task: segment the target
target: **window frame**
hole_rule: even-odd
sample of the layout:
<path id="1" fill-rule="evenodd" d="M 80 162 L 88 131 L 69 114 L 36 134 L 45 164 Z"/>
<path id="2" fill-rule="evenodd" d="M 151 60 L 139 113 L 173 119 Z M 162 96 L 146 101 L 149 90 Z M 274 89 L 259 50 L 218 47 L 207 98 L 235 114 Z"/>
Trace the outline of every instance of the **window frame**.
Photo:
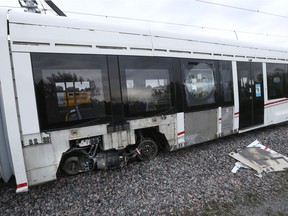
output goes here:
<path id="1" fill-rule="evenodd" d="M 287 81 L 288 76 L 287 71 L 287 66 L 286 64 L 278 63 L 266 63 L 266 67 L 267 83 L 267 96 L 268 100 L 273 100 L 277 99 L 286 98 L 288 95 L 288 89 L 287 91 L 288 85 Z M 278 64 L 279 65 L 283 66 L 280 68 L 283 70 L 281 74 L 282 82 L 282 96 L 276 95 L 273 97 L 271 97 L 271 91 L 273 90 L 270 81 L 270 77 L 275 78 L 276 77 L 275 74 L 276 73 L 275 70 Z M 273 71 L 274 72 L 270 71 L 269 66 L 273 66 Z M 270 76 L 269 73 L 270 72 L 274 73 Z M 276 85 L 275 83 L 274 85 Z M 269 71 L 268 70 L 269 68 Z"/>
<path id="2" fill-rule="evenodd" d="M 219 71 L 218 73 L 219 68 L 218 64 L 218 60 L 198 59 L 181 59 L 180 62 L 181 71 L 182 81 L 183 101 L 184 106 L 184 110 L 185 112 L 196 111 L 206 110 L 216 108 L 220 107 L 219 106 L 219 101 L 220 97 L 219 92 Z M 187 104 L 185 86 L 184 84 L 185 80 L 185 74 L 183 66 L 183 64 L 188 64 L 188 62 L 208 63 L 213 64 L 213 70 L 215 90 L 214 91 L 215 97 L 214 95 L 215 102 L 213 103 L 197 105 L 194 105 L 190 106 Z"/>
<path id="3" fill-rule="evenodd" d="M 220 92 L 218 93 L 220 98 L 220 106 L 223 107 L 234 106 L 234 89 L 233 74 L 233 70 L 232 61 L 224 60 L 219 60 L 218 63 L 218 68 L 219 86 Z M 220 64 L 222 63 L 229 63 L 231 67 L 231 80 L 232 84 L 231 89 L 232 96 L 231 101 L 227 102 L 228 101 L 224 101 L 224 92 L 223 81 L 222 74 L 220 68 Z"/>
<path id="4" fill-rule="evenodd" d="M 174 82 L 173 73 L 173 57 L 165 57 L 143 56 L 118 56 L 119 67 L 121 87 L 122 91 L 122 100 L 124 108 L 124 118 L 127 119 L 140 118 L 147 117 L 164 114 L 170 114 L 174 110 L 175 104 Z M 133 113 L 129 112 L 128 90 L 127 85 L 126 72 L 127 66 L 131 64 L 135 64 L 135 62 L 138 63 L 140 62 L 144 67 L 139 66 L 132 69 L 161 69 L 168 70 L 169 79 L 168 83 L 170 96 L 169 100 L 170 100 L 169 108 L 165 109 L 153 110 L 146 111 Z M 163 64 L 166 60 L 167 64 Z M 154 68 L 156 64 L 158 67 Z M 159 67 L 164 65 L 166 67 Z M 160 63 L 162 61 L 162 65 Z"/>
<path id="5" fill-rule="evenodd" d="M 110 90 L 109 77 L 107 64 L 107 58 L 105 55 L 85 54 L 54 53 L 48 53 L 30 52 L 32 70 L 35 92 L 35 96 L 37 107 L 39 121 L 40 131 L 50 131 L 74 127 L 81 125 L 85 126 L 88 125 L 103 124 L 111 121 L 111 101 Z M 45 100 L 46 94 L 44 89 L 43 74 L 43 70 L 77 70 L 81 71 L 82 70 L 88 70 L 101 69 L 101 74 L 103 93 L 103 101 L 102 99 L 104 113 L 103 116 L 94 116 L 83 119 L 68 121 L 66 117 L 72 113 L 67 113 L 65 118 L 61 121 L 49 121 L 48 117 L 52 113 L 48 114 L 48 103 L 46 99 Z M 54 94 L 55 93 L 55 99 L 52 100 L 57 99 L 57 88 L 55 84 Z M 100 67 L 94 68 L 97 63 L 98 58 Z M 74 59 L 73 64 L 67 63 Z M 54 108 L 55 110 L 59 109 L 58 103 L 56 108 Z M 68 107 L 65 109 L 71 108 L 71 112 L 73 107 Z M 63 114 L 59 113 L 58 118 Z M 77 61 L 79 61 L 80 65 L 77 65 Z M 80 72 L 76 74 L 79 76 Z M 93 109 L 90 110 L 93 112 Z"/>

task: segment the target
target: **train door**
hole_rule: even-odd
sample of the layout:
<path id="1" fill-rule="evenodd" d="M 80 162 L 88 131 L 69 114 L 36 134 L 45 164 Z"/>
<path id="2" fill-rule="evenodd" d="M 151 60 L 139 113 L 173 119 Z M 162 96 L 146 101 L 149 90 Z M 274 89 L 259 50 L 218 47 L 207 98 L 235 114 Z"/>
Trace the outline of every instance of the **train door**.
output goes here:
<path id="1" fill-rule="evenodd" d="M 237 62 L 238 85 L 239 95 L 239 129 L 242 129 L 255 126 L 255 125 L 259 125 L 264 123 L 264 105 L 263 82 L 263 76 L 262 63 L 241 62 Z"/>
<path id="2" fill-rule="evenodd" d="M 217 138 L 217 115 L 218 111 L 217 96 L 217 69 L 218 65 L 217 61 L 208 60 L 186 59 L 181 59 L 182 82 L 184 89 L 184 119 L 185 141 L 191 144 L 195 144 L 203 142 Z"/>

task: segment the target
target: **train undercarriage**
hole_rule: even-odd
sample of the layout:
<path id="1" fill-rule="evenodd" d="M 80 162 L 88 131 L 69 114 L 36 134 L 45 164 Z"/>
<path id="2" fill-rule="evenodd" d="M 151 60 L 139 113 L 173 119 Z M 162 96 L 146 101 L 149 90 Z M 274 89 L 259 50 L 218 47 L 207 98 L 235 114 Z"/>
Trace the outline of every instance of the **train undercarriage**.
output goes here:
<path id="1" fill-rule="evenodd" d="M 109 150 L 103 150 L 103 144 L 101 136 L 93 137 L 84 139 L 74 140 L 70 142 L 71 148 L 63 154 L 60 164 L 60 169 L 66 174 L 70 175 L 74 175 L 78 173 L 89 172 L 95 170 L 103 170 L 119 168 L 125 166 L 128 162 L 136 159 L 140 161 L 146 161 L 154 159 L 157 155 L 160 149 L 164 149 L 168 147 L 167 141 L 164 135 L 156 130 L 155 128 L 150 128 L 143 130 L 138 130 L 136 133 L 137 140 L 136 144 L 127 147 L 123 149 L 117 150 L 113 149 Z"/>

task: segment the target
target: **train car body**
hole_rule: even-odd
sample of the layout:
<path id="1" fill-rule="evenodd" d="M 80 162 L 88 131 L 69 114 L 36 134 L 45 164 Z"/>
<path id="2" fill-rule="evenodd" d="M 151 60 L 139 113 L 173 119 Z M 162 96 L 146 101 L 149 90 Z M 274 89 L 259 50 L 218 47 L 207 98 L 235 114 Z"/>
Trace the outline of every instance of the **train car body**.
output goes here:
<path id="1" fill-rule="evenodd" d="M 0 62 L 1 66 L 0 79 L 0 175 L 6 181 L 14 174 L 17 185 L 17 192 L 26 191 L 30 186 L 54 180 L 60 167 L 69 174 L 118 166 L 136 155 L 141 159 L 153 158 L 160 147 L 170 151 L 222 137 L 266 126 L 283 122 L 288 120 L 287 64 L 288 52 L 284 50 L 271 48 L 261 48 L 256 45 L 190 35 L 180 35 L 162 32 L 152 32 L 147 29 L 134 29 L 94 22 L 87 22 L 61 17 L 54 17 L 1 9 L 0 14 L 1 33 L 0 38 Z"/>

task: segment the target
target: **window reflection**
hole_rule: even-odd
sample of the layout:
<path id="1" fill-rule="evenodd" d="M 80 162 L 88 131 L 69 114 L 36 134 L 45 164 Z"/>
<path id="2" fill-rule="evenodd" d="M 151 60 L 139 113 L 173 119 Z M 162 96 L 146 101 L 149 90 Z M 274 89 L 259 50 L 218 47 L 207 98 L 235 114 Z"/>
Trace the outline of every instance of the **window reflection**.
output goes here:
<path id="1" fill-rule="evenodd" d="M 283 64 L 267 63 L 267 71 L 268 91 L 268 99 L 274 99 L 281 98 L 285 97 L 285 78 L 284 80 L 285 74 L 285 65 Z"/>
<path id="2" fill-rule="evenodd" d="M 61 127 L 76 121 L 83 121 L 96 118 L 101 118 L 106 117 L 110 110 L 106 103 L 109 102 L 109 95 L 107 75 L 106 64 L 106 58 L 90 55 L 49 54 L 32 54 L 32 61 L 35 83 L 36 81 L 36 87 L 38 111 L 41 116 L 41 125 L 42 129 Z"/>
<path id="3" fill-rule="evenodd" d="M 59 107 L 77 106 L 83 104 L 91 104 L 92 102 L 91 97 L 92 99 L 93 89 L 90 88 L 90 82 L 79 82 L 75 81 L 77 82 L 56 82 L 55 84 L 57 92 L 58 106 Z"/>
<path id="4" fill-rule="evenodd" d="M 166 109 L 170 107 L 170 100 L 169 77 L 169 70 L 153 69 L 155 70 L 147 69 L 149 70 L 141 69 L 126 69 L 127 85 L 127 93 L 129 108 L 129 112 L 134 113 L 145 112 Z"/>
<path id="5" fill-rule="evenodd" d="M 233 86 L 232 67 L 232 63 L 228 61 L 219 61 L 219 69 L 221 88 L 221 105 L 223 106 L 228 105 L 232 105 L 234 101 L 233 92 Z"/>
<path id="6" fill-rule="evenodd" d="M 171 65 L 171 59 L 142 57 L 124 57 L 120 59 L 120 69 L 126 86 L 124 98 L 126 114 L 127 115 L 152 112 L 169 109 L 171 105 L 170 79 Z"/>

